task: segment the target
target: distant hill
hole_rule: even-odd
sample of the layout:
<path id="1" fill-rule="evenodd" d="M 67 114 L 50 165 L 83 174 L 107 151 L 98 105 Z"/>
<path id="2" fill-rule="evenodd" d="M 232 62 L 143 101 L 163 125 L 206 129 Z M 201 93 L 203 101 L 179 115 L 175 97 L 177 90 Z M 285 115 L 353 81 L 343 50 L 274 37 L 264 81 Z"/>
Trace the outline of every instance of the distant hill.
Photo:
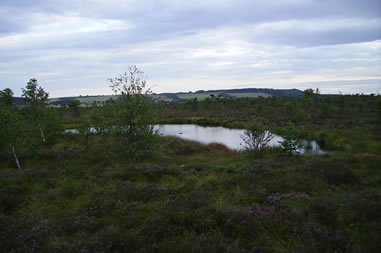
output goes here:
<path id="1" fill-rule="evenodd" d="M 198 100 L 202 100 L 208 97 L 212 94 L 217 96 L 220 95 L 226 98 L 243 98 L 247 97 L 248 98 L 267 97 L 273 95 L 277 96 L 298 97 L 302 97 L 304 93 L 300 90 L 296 89 L 278 89 L 256 88 L 243 88 L 243 89 L 209 90 L 201 90 L 194 92 L 163 93 L 157 95 L 164 95 L 172 101 L 180 101 L 178 102 L 185 101 L 191 99 L 197 98 Z"/>
<path id="2" fill-rule="evenodd" d="M 241 89 L 237 89 L 217 90 L 206 90 L 208 91 L 201 90 L 194 92 L 197 93 L 242 93 L 240 94 L 249 93 L 262 93 L 270 95 L 282 96 L 295 97 L 302 97 L 304 93 L 300 90 L 296 89 L 279 89 L 259 88 L 243 88 Z"/>
<path id="3" fill-rule="evenodd" d="M 105 95 L 100 95 L 98 96 L 87 96 L 67 97 L 55 98 L 49 99 L 49 103 L 55 105 L 65 105 L 69 104 L 72 100 L 77 100 L 79 101 L 81 105 L 92 105 L 99 105 L 106 104 L 110 102 L 112 98 L 117 100 L 117 96 Z"/>
<path id="4" fill-rule="evenodd" d="M 25 101 L 24 103 L 24 98 L 20 97 L 14 97 L 14 100 L 15 104 L 21 106 L 19 105 L 24 105 Z"/>
<path id="5" fill-rule="evenodd" d="M 303 97 L 303 91 L 296 89 L 280 89 L 258 88 L 243 88 L 241 89 L 234 89 L 206 90 L 199 90 L 195 92 L 162 93 L 156 94 L 152 94 L 151 97 L 153 101 L 182 102 L 192 99 L 196 98 L 199 100 L 204 100 L 205 98 L 209 98 L 211 94 L 222 97 L 227 99 L 242 98 L 248 98 L 267 97 L 272 95 L 276 96 L 299 97 Z M 49 99 L 49 103 L 52 105 L 60 106 L 69 104 L 73 99 L 79 100 L 81 105 L 82 106 L 86 106 L 101 105 L 109 103 L 112 99 L 116 100 L 119 96 L 103 95 L 97 96 L 75 96 L 69 97 L 53 98 Z M 16 97 L 15 100 L 16 104 L 20 105 L 24 105 L 24 100 L 20 97 Z"/>

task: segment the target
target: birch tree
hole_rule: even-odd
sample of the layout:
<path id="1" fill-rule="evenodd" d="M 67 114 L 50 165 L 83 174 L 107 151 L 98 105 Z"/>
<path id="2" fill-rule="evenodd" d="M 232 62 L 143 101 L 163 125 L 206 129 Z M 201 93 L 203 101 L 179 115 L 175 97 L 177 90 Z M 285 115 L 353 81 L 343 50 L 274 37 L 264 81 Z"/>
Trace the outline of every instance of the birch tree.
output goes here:
<path id="1" fill-rule="evenodd" d="M 119 99 L 115 103 L 109 104 L 107 109 L 109 116 L 111 113 L 112 117 L 110 131 L 116 136 L 118 141 L 120 141 L 125 151 L 131 158 L 136 159 L 140 157 L 145 153 L 152 150 L 154 148 L 157 135 L 152 126 L 153 116 L 152 108 L 149 96 L 151 93 L 150 89 L 146 89 L 146 82 L 144 79 L 144 72 L 140 71 L 136 66 L 129 66 L 126 72 L 113 79 L 109 79 L 112 89 L 116 95 L 119 95 Z"/>
<path id="2" fill-rule="evenodd" d="M 14 160 L 17 168 L 21 168 L 21 166 L 18 157 L 18 150 L 20 145 L 24 139 L 22 135 L 23 121 L 21 116 L 18 110 L 14 105 L 13 93 L 11 89 L 7 88 L 0 92 L 0 145 L 0 149 L 4 154 L 8 153 L 12 154 Z"/>
<path id="3" fill-rule="evenodd" d="M 42 122 L 42 111 L 47 104 L 47 102 L 49 95 L 41 86 L 38 86 L 37 79 L 30 79 L 25 89 L 23 87 L 22 92 L 23 92 L 22 96 L 24 97 L 26 103 L 30 109 L 34 122 L 35 121 L 40 132 L 41 137 L 43 142 L 47 142 L 42 127 L 41 120 Z"/>

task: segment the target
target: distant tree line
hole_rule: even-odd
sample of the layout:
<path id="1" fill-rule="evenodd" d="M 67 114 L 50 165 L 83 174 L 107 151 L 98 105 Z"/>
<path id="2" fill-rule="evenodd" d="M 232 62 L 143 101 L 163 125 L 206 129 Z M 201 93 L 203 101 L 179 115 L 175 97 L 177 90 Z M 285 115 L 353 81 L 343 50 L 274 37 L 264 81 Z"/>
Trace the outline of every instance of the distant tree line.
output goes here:
<path id="1" fill-rule="evenodd" d="M 304 95 L 303 91 L 296 89 L 280 89 L 260 88 L 244 88 L 240 89 L 212 90 L 199 90 L 194 93 L 196 93 L 200 94 L 201 93 L 248 93 L 263 93 L 271 95 L 281 96 L 294 97 L 301 97 Z"/>

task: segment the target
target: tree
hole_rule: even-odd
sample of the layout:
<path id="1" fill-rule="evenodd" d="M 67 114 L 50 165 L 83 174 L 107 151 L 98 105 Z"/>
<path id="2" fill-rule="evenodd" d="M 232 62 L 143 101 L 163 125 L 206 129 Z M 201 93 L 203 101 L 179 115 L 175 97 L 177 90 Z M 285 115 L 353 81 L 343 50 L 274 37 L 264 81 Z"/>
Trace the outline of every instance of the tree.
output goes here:
<path id="1" fill-rule="evenodd" d="M 9 106 L 13 106 L 14 104 L 13 91 L 11 89 L 7 88 L 1 91 L 0 92 L 0 101 L 2 105 Z"/>
<path id="2" fill-rule="evenodd" d="M 246 148 L 253 151 L 256 157 L 260 157 L 261 154 L 266 145 L 273 139 L 274 135 L 270 132 L 268 130 L 268 125 L 258 119 L 254 118 L 247 125 L 243 135 L 241 137 L 245 144 L 246 144 Z"/>
<path id="3" fill-rule="evenodd" d="M 311 88 L 304 90 L 303 101 L 304 106 L 308 113 L 308 119 L 311 119 L 311 115 L 317 103 L 317 100 L 319 96 L 320 92 L 319 88 L 317 88 L 314 90 Z"/>
<path id="4" fill-rule="evenodd" d="M 26 103 L 29 107 L 31 111 L 32 116 L 36 123 L 37 123 L 41 136 L 43 142 L 47 142 L 46 141 L 43 130 L 41 124 L 42 112 L 42 108 L 45 107 L 48 99 L 49 94 L 46 92 L 44 90 L 41 86 L 38 86 L 37 79 L 30 79 L 25 89 L 23 87 L 22 92 L 23 92 L 22 96 L 24 97 Z"/>
<path id="5" fill-rule="evenodd" d="M 5 153 L 11 153 L 14 159 L 17 168 L 21 168 L 17 153 L 19 147 L 22 141 L 26 139 L 22 135 L 23 131 L 24 123 L 18 109 L 14 105 L 13 93 L 11 89 L 7 88 L 0 92 L 1 103 L 0 106 L 0 150 Z"/>
<path id="6" fill-rule="evenodd" d="M 296 153 L 299 153 L 299 150 L 302 146 L 300 142 L 297 138 L 297 132 L 294 124 L 290 121 L 289 120 L 286 126 L 285 131 L 283 135 L 283 141 L 279 141 L 284 152 L 289 156 L 291 156 Z"/>
<path id="7" fill-rule="evenodd" d="M 119 99 L 115 103 L 109 104 L 105 111 L 111 115 L 107 115 L 110 120 L 110 124 L 109 128 L 112 134 L 116 136 L 120 143 L 126 151 L 129 156 L 135 159 L 139 158 L 145 153 L 153 149 L 158 134 L 153 129 L 153 124 L 152 126 L 153 116 L 152 107 L 149 96 L 152 92 L 146 88 L 146 82 L 144 79 L 144 72 L 140 71 L 136 66 L 129 66 L 126 72 L 113 79 L 109 79 L 112 89 L 116 95 L 119 95 Z"/>
<path id="8" fill-rule="evenodd" d="M 5 153 L 11 153 L 14 159 L 17 168 L 21 168 L 17 153 L 20 143 L 23 139 L 21 135 L 23 125 L 22 122 L 22 118 L 18 112 L 12 110 L 6 109 L 2 107 L 0 110 L 0 142 L 1 150 Z"/>
<path id="9" fill-rule="evenodd" d="M 47 107 L 42 107 L 41 110 L 41 128 L 44 129 L 44 135 L 47 139 L 51 136 L 58 133 L 62 133 L 63 131 L 63 127 L 62 122 L 61 115 L 56 109 Z"/>
<path id="10" fill-rule="evenodd" d="M 76 99 L 72 99 L 69 103 L 68 106 L 72 112 L 73 116 L 74 116 L 78 117 L 80 113 L 79 110 L 80 101 Z"/>

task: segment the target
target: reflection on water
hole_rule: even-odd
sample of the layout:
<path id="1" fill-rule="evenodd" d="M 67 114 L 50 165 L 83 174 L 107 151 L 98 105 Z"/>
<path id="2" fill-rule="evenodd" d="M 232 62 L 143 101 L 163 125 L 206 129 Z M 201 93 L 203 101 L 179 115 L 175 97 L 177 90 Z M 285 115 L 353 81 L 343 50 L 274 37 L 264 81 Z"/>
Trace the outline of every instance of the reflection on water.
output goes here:
<path id="1" fill-rule="evenodd" d="M 222 127 L 204 127 L 196 125 L 190 124 L 177 124 L 171 125 L 165 124 L 167 125 L 155 125 L 155 129 L 162 135 L 167 136 L 176 136 L 180 138 L 185 139 L 197 141 L 201 143 L 207 144 L 212 143 L 220 143 L 225 145 L 231 149 L 236 150 L 242 150 L 246 148 L 245 144 L 242 140 L 241 136 L 244 134 L 244 130 L 240 129 L 230 129 Z M 316 141 L 307 141 L 302 141 L 303 147 L 298 151 L 303 154 L 307 153 L 322 154 L 326 152 L 322 151 Z M 280 146 L 280 141 L 284 141 L 282 137 L 274 134 L 274 138 L 270 141 L 268 145 L 273 147 Z"/>
<path id="2" fill-rule="evenodd" d="M 155 125 L 154 128 L 156 130 L 163 136 L 176 136 L 183 139 L 191 140 L 206 144 L 213 143 L 219 143 L 223 144 L 229 148 L 235 150 L 242 150 L 246 148 L 245 144 L 241 137 L 244 133 L 244 129 L 232 129 L 221 127 L 203 127 L 198 125 L 190 124 L 165 124 L 163 125 Z M 303 147 L 299 151 L 300 153 L 305 154 L 322 154 L 327 153 L 320 148 L 316 141 L 312 141 L 302 140 Z M 274 138 L 270 141 L 268 145 L 274 147 L 280 146 L 279 142 L 284 141 L 282 137 L 274 134 Z M 71 129 L 64 131 L 67 133 L 79 133 L 78 129 Z M 91 132 L 95 133 L 96 130 L 92 128 Z"/>

